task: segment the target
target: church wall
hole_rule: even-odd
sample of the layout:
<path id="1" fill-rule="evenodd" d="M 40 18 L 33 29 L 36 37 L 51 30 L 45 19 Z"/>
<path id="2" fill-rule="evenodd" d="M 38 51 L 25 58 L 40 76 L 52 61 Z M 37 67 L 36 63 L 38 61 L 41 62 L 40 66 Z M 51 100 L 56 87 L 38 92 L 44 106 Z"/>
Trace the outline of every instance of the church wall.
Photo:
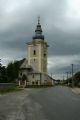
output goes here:
<path id="1" fill-rule="evenodd" d="M 47 73 L 47 47 L 45 43 L 46 42 L 43 42 L 40 47 L 41 47 L 40 50 L 40 64 L 41 72 L 43 73 Z"/>
<path id="2" fill-rule="evenodd" d="M 48 48 L 47 43 L 40 39 L 37 39 L 36 41 L 35 39 L 33 43 L 33 39 L 28 45 L 28 64 L 32 66 L 34 69 L 34 70 L 38 71 L 42 73 L 47 73 L 47 46 Z M 35 55 L 34 53 L 35 50 Z"/>
<path id="3" fill-rule="evenodd" d="M 47 84 L 52 84 L 52 79 L 47 74 L 42 74 L 42 73 L 29 73 L 27 74 L 27 71 L 26 70 L 20 71 L 20 73 L 19 73 L 19 78 L 22 78 L 23 75 L 26 75 L 27 77 L 28 82 L 27 85 L 47 85 Z M 22 74 L 21 73 L 22 73 Z M 21 74 L 21 75 L 20 74 Z"/>
<path id="4" fill-rule="evenodd" d="M 20 70 L 19 72 L 19 76 L 18 74 L 19 78 L 22 78 L 23 75 L 26 75 L 27 77 L 28 73 L 26 70 Z"/>
<path id="5" fill-rule="evenodd" d="M 30 83 L 30 85 L 35 84 L 36 84 L 37 80 L 38 81 L 38 85 L 40 85 L 40 74 L 28 74 L 28 79 Z"/>
<path id="6" fill-rule="evenodd" d="M 30 64 L 33 68 L 36 72 L 37 71 L 39 66 L 38 67 L 39 62 L 38 59 L 34 59 L 36 58 L 30 60 Z"/>
<path id="7" fill-rule="evenodd" d="M 28 80 L 30 85 L 32 85 L 34 82 L 34 86 L 35 85 L 37 81 L 39 86 L 40 84 L 43 85 L 47 83 L 52 83 L 52 79 L 49 78 L 48 75 L 44 74 L 28 74 Z"/>
<path id="8" fill-rule="evenodd" d="M 34 46 L 32 42 L 32 45 L 28 45 L 28 51 L 29 49 L 28 54 L 29 54 L 28 57 L 28 64 L 32 66 L 34 70 L 38 71 L 39 69 L 39 56 L 38 58 L 39 54 L 38 53 L 39 49 L 38 45 L 36 45 Z M 35 50 L 35 55 L 34 53 Z"/>

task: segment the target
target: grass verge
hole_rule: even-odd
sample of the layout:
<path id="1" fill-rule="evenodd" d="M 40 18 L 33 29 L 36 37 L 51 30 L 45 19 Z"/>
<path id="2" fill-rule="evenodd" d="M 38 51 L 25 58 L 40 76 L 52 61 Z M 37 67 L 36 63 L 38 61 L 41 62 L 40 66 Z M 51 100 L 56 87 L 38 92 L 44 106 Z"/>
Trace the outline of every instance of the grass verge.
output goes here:
<path id="1" fill-rule="evenodd" d="M 9 88 L 1 88 L 0 90 L 0 94 L 7 94 L 5 93 L 15 92 L 23 90 L 22 88 L 16 87 L 13 87 Z"/>
<path id="2" fill-rule="evenodd" d="M 42 88 L 53 87 L 53 85 L 27 85 L 26 88 Z"/>

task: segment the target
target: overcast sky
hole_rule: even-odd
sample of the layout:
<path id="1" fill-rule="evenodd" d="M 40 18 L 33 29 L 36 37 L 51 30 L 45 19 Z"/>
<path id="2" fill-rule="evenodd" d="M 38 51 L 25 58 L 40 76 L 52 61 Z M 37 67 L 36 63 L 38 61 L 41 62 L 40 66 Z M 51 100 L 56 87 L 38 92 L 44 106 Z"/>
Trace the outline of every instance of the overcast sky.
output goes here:
<path id="1" fill-rule="evenodd" d="M 74 71 L 76 71 L 80 70 L 80 0 L 0 0 L 0 57 L 2 60 L 3 65 L 5 65 L 10 61 L 18 59 L 21 59 L 27 56 L 26 42 L 31 41 L 35 33 L 34 32 L 36 27 L 37 21 L 37 16 L 40 16 L 41 20 L 42 30 L 43 28 L 43 34 L 45 35 L 45 39 L 48 43 L 50 46 L 48 50 L 48 69 L 49 73 L 53 73 L 54 77 L 56 75 L 54 74 L 62 75 L 68 71 L 71 71 L 71 65 L 73 62 L 74 66 Z"/>

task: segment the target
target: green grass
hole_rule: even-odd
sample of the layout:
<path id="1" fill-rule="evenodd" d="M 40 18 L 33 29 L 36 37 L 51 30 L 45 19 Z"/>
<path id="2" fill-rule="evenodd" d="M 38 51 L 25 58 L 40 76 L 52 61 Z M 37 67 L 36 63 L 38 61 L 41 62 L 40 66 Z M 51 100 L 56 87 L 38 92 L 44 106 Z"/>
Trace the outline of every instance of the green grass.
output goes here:
<path id="1" fill-rule="evenodd" d="M 26 86 L 26 88 L 42 88 L 53 87 L 53 85 L 30 85 Z"/>
<path id="2" fill-rule="evenodd" d="M 10 88 L 1 88 L 0 90 L 0 94 L 4 94 L 12 92 L 15 92 L 23 90 L 24 89 L 22 89 L 18 87 L 12 87 Z"/>

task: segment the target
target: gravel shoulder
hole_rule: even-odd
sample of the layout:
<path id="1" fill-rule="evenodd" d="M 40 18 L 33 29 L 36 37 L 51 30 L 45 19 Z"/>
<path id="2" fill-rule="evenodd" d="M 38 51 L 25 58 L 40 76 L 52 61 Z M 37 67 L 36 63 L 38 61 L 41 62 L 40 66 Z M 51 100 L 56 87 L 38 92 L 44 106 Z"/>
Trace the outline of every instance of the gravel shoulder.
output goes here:
<path id="1" fill-rule="evenodd" d="M 76 93 L 74 94 L 79 94 L 80 96 L 80 88 L 72 88 L 72 92 Z"/>

